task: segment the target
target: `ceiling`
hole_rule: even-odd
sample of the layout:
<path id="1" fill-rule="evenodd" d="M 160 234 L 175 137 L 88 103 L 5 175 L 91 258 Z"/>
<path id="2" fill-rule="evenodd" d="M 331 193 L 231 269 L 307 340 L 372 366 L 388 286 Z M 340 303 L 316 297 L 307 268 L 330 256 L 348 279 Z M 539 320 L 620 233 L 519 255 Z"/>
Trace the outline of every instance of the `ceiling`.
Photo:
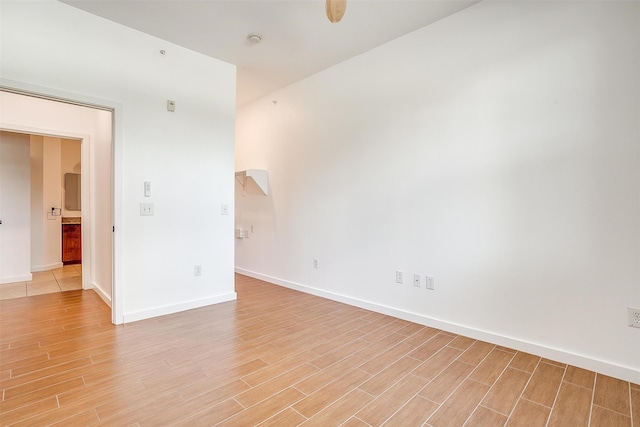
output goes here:
<path id="1" fill-rule="evenodd" d="M 341 22 L 333 24 L 326 17 L 324 0 L 60 0 L 65 3 L 110 20 L 237 66 L 237 104 L 242 105 L 403 35 L 418 29 L 472 5 L 481 0 L 347 0 L 347 11 Z M 259 33 L 263 39 L 259 44 L 251 44 L 247 38 L 250 33 Z"/>

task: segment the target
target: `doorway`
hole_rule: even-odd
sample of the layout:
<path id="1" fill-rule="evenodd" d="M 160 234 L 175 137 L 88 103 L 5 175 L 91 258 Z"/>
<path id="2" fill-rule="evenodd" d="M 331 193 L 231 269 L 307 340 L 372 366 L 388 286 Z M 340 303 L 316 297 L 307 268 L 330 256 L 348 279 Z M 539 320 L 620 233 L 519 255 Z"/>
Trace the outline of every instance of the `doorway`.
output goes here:
<path id="1" fill-rule="evenodd" d="M 83 289 L 93 289 L 112 309 L 114 323 L 118 323 L 116 313 L 118 307 L 113 297 L 114 293 L 113 221 L 114 213 L 113 178 L 114 163 L 113 158 L 114 112 L 112 108 L 105 108 L 16 91 L 1 90 L 0 94 L 2 98 L 3 114 L 0 130 L 17 133 L 39 135 L 46 137 L 69 139 L 81 141 L 81 171 L 82 267 L 81 272 Z M 5 222 L 3 232 L 9 229 Z M 8 248 L 0 248 L 4 253 Z"/>
<path id="2" fill-rule="evenodd" d="M 81 141 L 49 137 L 0 131 L 0 210 L 4 225 L 0 230 L 2 243 L 3 252 L 0 261 L 0 275 L 4 286 L 0 286 L 0 300 L 72 290 L 82 289 L 81 268 L 81 208 L 79 194 L 66 191 L 64 178 L 68 174 L 79 181 L 71 190 L 78 190 L 81 166 Z M 78 250 L 65 256 L 64 252 L 66 240 L 71 242 Z M 75 231 L 76 239 L 62 239 L 70 231 Z M 63 264 L 78 264 L 73 266 L 64 267 Z M 31 236 L 25 232 L 27 228 Z"/>

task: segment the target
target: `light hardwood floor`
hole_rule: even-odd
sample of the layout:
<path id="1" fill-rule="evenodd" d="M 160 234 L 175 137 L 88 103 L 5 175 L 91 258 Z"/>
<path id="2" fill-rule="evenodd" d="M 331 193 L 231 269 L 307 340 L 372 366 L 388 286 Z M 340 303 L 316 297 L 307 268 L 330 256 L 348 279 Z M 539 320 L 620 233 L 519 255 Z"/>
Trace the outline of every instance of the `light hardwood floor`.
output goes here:
<path id="1" fill-rule="evenodd" d="M 287 289 L 242 276 L 235 277 L 239 300 L 121 326 L 110 324 L 110 311 L 94 292 L 81 290 L 0 301 L 0 425 L 22 426 L 240 426 L 451 426 L 640 426 L 640 386 L 548 360 Z"/>

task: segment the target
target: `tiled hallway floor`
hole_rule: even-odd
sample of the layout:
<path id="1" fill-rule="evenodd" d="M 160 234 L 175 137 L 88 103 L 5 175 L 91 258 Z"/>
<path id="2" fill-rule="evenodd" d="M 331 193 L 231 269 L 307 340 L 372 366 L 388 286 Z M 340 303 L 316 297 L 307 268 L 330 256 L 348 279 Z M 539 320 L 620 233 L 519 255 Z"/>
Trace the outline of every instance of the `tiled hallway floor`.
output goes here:
<path id="1" fill-rule="evenodd" d="M 82 269 L 81 263 L 76 265 L 68 265 L 52 270 L 32 273 L 32 281 L 17 282 L 0 285 L 0 300 L 10 299 L 59 292 L 82 289 L 82 281 L 81 277 Z"/>

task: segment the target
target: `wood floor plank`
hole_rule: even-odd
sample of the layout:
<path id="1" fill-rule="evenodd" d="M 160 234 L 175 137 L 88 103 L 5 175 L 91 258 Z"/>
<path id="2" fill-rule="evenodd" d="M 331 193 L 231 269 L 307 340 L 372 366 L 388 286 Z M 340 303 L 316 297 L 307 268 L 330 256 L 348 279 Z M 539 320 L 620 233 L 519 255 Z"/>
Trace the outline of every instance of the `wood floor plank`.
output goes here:
<path id="1" fill-rule="evenodd" d="M 594 396 L 594 404 L 619 413 L 625 416 L 630 416 L 629 383 L 621 380 L 604 375 L 598 374 L 596 378 Z"/>
<path id="2" fill-rule="evenodd" d="M 448 346 L 459 350 L 464 351 L 468 349 L 475 341 L 476 340 L 466 337 L 462 336 L 458 336 L 448 344 Z"/>
<path id="3" fill-rule="evenodd" d="M 631 418 L 614 411 L 595 405 L 593 405 L 590 423 L 590 427 L 631 427 Z"/>
<path id="4" fill-rule="evenodd" d="M 319 427 L 334 426 L 338 426 L 348 419 L 369 403 L 374 397 L 358 389 L 354 389 L 320 412 L 305 422 L 300 426 L 310 427 L 315 426 Z"/>
<path id="5" fill-rule="evenodd" d="M 228 399 L 228 400 L 194 414 L 184 414 L 188 417 L 174 425 L 174 427 L 208 427 L 216 425 L 226 419 L 238 414 L 245 409 L 234 399 Z"/>
<path id="6" fill-rule="evenodd" d="M 357 368 L 356 368 L 315 392 L 305 397 L 293 406 L 294 409 L 306 418 L 310 418 L 320 411 L 334 402 L 342 395 L 357 387 L 371 377 L 371 375 Z"/>
<path id="7" fill-rule="evenodd" d="M 630 391 L 631 397 L 632 413 L 633 427 L 640 427 L 640 387 L 637 388 L 632 385 Z"/>
<path id="8" fill-rule="evenodd" d="M 296 389 L 301 391 L 306 394 L 311 394 L 340 377 L 345 373 L 357 367 L 362 364 L 362 359 L 354 356 L 350 356 L 333 365 L 295 384 Z"/>
<path id="9" fill-rule="evenodd" d="M 263 422 L 258 425 L 258 427 L 292 427 L 297 426 L 303 423 L 307 419 L 294 410 L 289 408 L 288 408 L 283 411 L 277 414 Z"/>
<path id="10" fill-rule="evenodd" d="M 432 381 L 420 392 L 420 396 L 424 397 L 439 404 L 443 403 L 466 378 L 470 375 L 473 370 L 473 367 L 467 364 L 455 361 L 453 363 L 440 372 L 438 376 Z"/>
<path id="11" fill-rule="evenodd" d="M 271 417 L 305 397 L 304 394 L 293 388 L 287 388 L 279 393 L 249 408 L 244 410 L 230 418 L 218 424 L 220 426 L 252 426 L 257 424 L 266 419 Z"/>
<path id="12" fill-rule="evenodd" d="M 481 363 L 484 359 L 496 346 L 482 341 L 475 341 L 458 359 L 458 361 L 474 366 L 476 366 Z"/>
<path id="13" fill-rule="evenodd" d="M 362 421 L 355 417 L 351 417 L 351 418 L 341 425 L 341 427 L 371 427 L 366 423 Z"/>
<path id="14" fill-rule="evenodd" d="M 319 368 L 322 369 L 332 365 L 337 362 L 369 346 L 371 344 L 361 339 L 356 339 L 339 347 L 332 351 L 310 361 L 310 364 Z"/>
<path id="15" fill-rule="evenodd" d="M 525 399 L 521 398 L 517 404 L 513 412 L 507 422 L 506 427 L 546 427 L 551 409 L 547 407 Z"/>
<path id="16" fill-rule="evenodd" d="M 494 349 L 481 363 L 473 372 L 469 378 L 487 385 L 492 385 L 500 376 L 512 359 L 514 355 L 505 351 Z"/>
<path id="17" fill-rule="evenodd" d="M 541 358 L 537 356 L 522 352 L 517 352 L 509 366 L 515 369 L 518 369 L 532 374 L 541 359 Z"/>
<path id="18" fill-rule="evenodd" d="M 244 406 L 249 407 L 275 394 L 281 390 L 286 388 L 290 385 L 303 380 L 317 372 L 319 369 L 309 364 L 302 364 L 279 376 L 252 388 L 235 397 L 238 402 Z"/>
<path id="19" fill-rule="evenodd" d="M 420 396 L 416 396 L 411 399 L 382 425 L 388 427 L 396 427 L 419 426 L 423 425 L 430 416 L 440 407 L 435 403 Z"/>
<path id="20" fill-rule="evenodd" d="M 482 405 L 497 412 L 505 415 L 509 415 L 515 406 L 531 375 L 523 371 L 512 368 L 507 368 L 501 377 L 498 379 L 482 402 Z"/>
<path id="21" fill-rule="evenodd" d="M 95 407 L 95 411 L 100 419 L 100 425 L 117 426 L 128 426 L 153 416 L 162 408 L 171 407 L 184 401 L 177 392 L 170 392 L 162 395 L 145 396 L 139 395 L 137 399 L 132 399 L 129 397 L 118 399 L 107 404 Z"/>
<path id="22" fill-rule="evenodd" d="M 424 344 L 430 340 L 440 332 L 439 330 L 434 328 L 428 327 L 421 327 L 421 328 L 404 341 L 404 343 L 413 347 L 416 348 Z"/>
<path id="23" fill-rule="evenodd" d="M 360 386 L 359 388 L 373 396 L 377 396 L 393 385 L 418 366 L 421 362 L 410 357 L 403 357 L 383 370 L 376 374 L 370 379 Z"/>
<path id="24" fill-rule="evenodd" d="M 555 399 L 564 373 L 564 369 L 558 366 L 541 362 L 534 372 L 532 377 L 523 394 L 523 397 L 537 403 L 551 408 Z"/>
<path id="25" fill-rule="evenodd" d="M 417 359 L 423 361 L 429 358 L 446 346 L 448 344 L 454 340 L 449 334 L 438 333 L 429 340 L 408 354 L 409 356 Z"/>
<path id="26" fill-rule="evenodd" d="M 482 406 L 478 406 L 464 425 L 466 427 L 503 427 L 507 420 L 507 416 L 496 412 Z"/>
<path id="27" fill-rule="evenodd" d="M 489 389 L 487 385 L 468 379 L 452 394 L 428 420 L 428 424 L 434 427 L 439 427 L 462 426 L 473 412 Z"/>
<path id="28" fill-rule="evenodd" d="M 43 400 L 34 401 L 16 408 L 7 410 L 1 410 L 2 418 L 2 425 L 11 425 L 38 415 L 58 407 L 57 401 L 55 397 L 50 397 Z"/>
<path id="29" fill-rule="evenodd" d="M 412 372 L 412 374 L 420 377 L 428 381 L 433 379 L 447 367 L 458 357 L 462 354 L 462 350 L 455 349 L 450 347 L 446 347 L 425 361 Z"/>
<path id="30" fill-rule="evenodd" d="M 594 386 L 596 373 L 572 366 L 568 366 L 565 374 L 564 381 L 582 387 L 592 390 Z"/>
<path id="31" fill-rule="evenodd" d="M 316 357 L 311 351 L 306 351 L 283 359 L 277 362 L 269 364 L 263 368 L 242 377 L 243 381 L 244 381 L 251 386 L 256 386 L 292 370 L 299 366 L 306 365 L 310 361 Z M 320 369 L 315 368 L 316 371 Z"/>
<path id="32" fill-rule="evenodd" d="M 217 405 L 240 393 L 245 391 L 249 388 L 244 382 L 237 380 L 228 384 L 224 384 L 218 388 L 189 400 L 184 400 L 178 401 L 175 405 L 157 408 L 153 415 L 138 422 L 141 427 L 153 427 L 163 425 L 171 425 L 180 421 L 186 418 L 190 415 Z"/>
<path id="33" fill-rule="evenodd" d="M 380 425 L 388 419 L 410 399 L 422 389 L 426 383 L 425 379 L 411 375 L 407 375 L 391 387 L 384 392 L 368 405 L 356 414 L 357 418 L 371 425 Z"/>
<path id="34" fill-rule="evenodd" d="M 376 374 L 384 369 L 388 366 L 407 354 L 414 349 L 405 342 L 400 342 L 376 357 L 371 359 L 360 366 L 360 368 L 372 374 Z"/>
<path id="35" fill-rule="evenodd" d="M 0 404 L 0 412 L 10 411 L 50 397 L 55 396 L 65 391 L 80 389 L 84 387 L 84 383 L 81 377 L 77 377 L 64 381 L 56 382 L 55 384 L 47 385 L 40 383 L 38 388 L 37 386 L 30 387 L 29 392 L 22 393 L 18 395 L 8 395 L 5 389 L 5 399 Z"/>
<path id="36" fill-rule="evenodd" d="M 588 426 L 591 408 L 592 390 L 569 383 L 564 381 L 560 389 L 549 420 L 548 427 L 560 427 L 569 425 L 576 426 Z"/>

